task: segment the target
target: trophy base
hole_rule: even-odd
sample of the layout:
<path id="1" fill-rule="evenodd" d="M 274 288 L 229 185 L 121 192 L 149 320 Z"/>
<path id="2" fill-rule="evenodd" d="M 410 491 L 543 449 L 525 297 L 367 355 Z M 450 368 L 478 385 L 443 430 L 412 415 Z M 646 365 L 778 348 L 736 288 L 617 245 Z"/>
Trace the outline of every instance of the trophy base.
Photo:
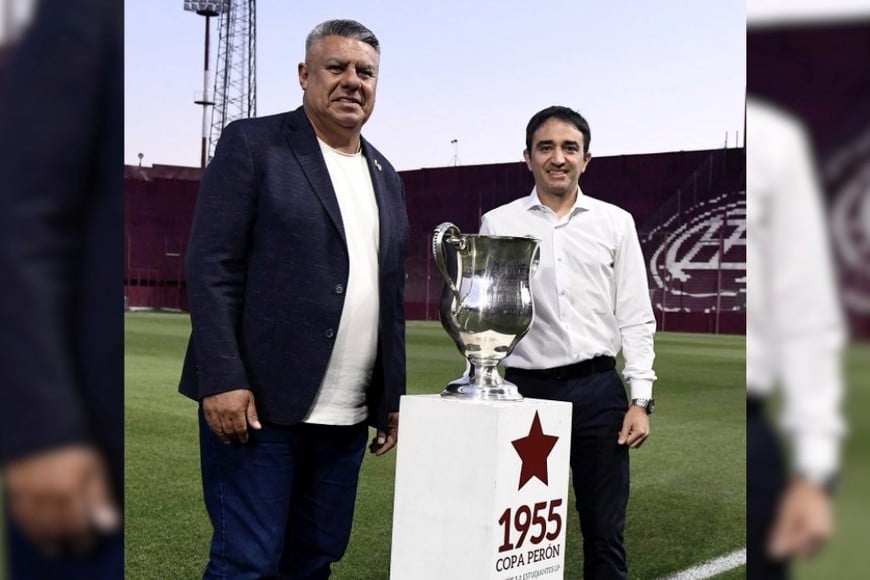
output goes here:
<path id="1" fill-rule="evenodd" d="M 441 394 L 442 397 L 483 400 L 516 401 L 522 401 L 523 397 L 519 392 L 517 387 L 512 383 L 502 380 L 497 384 L 479 384 L 475 382 L 467 375 L 455 380 L 448 384 Z"/>

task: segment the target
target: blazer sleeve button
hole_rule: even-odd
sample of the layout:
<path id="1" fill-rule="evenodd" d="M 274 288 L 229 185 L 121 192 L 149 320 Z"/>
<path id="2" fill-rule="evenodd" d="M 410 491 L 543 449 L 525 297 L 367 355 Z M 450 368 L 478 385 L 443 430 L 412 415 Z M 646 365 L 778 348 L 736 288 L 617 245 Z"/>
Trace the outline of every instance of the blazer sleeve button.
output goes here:
<path id="1" fill-rule="evenodd" d="M 325 335 L 326 337 L 331 339 L 332 338 L 335 336 L 335 332 L 334 330 L 330 328 L 325 331 Z"/>
<path id="2" fill-rule="evenodd" d="M 344 293 L 344 289 L 343 285 L 339 284 L 335 286 L 335 293 L 340 295 Z"/>

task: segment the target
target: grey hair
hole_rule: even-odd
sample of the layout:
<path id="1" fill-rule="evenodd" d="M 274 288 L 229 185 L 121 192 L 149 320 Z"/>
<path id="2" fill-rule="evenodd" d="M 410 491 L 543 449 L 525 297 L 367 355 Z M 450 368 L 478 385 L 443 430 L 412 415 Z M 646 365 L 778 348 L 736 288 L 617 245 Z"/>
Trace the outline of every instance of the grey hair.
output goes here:
<path id="1" fill-rule="evenodd" d="M 323 38 L 331 35 L 354 39 L 368 44 L 374 48 L 376 52 L 380 53 L 380 47 L 378 39 L 372 31 L 357 21 L 346 19 L 336 19 L 323 22 L 314 27 L 307 37 L 305 45 L 306 56 L 314 42 Z"/>

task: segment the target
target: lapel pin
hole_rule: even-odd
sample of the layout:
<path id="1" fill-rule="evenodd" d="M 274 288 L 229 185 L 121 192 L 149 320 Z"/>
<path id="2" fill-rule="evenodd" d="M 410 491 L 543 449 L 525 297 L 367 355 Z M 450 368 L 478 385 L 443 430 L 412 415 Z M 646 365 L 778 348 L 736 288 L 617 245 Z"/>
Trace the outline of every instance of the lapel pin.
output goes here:
<path id="1" fill-rule="evenodd" d="M 382 171 L 382 168 L 378 160 L 377 159 L 373 159 L 373 162 L 376 167 L 378 171 Z"/>

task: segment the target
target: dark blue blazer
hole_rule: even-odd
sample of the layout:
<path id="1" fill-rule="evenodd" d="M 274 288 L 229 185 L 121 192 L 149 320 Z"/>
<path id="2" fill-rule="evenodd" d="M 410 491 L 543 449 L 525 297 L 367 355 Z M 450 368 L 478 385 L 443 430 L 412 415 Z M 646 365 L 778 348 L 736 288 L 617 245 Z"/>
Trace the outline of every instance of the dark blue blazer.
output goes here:
<path id="1" fill-rule="evenodd" d="M 245 387 L 252 389 L 260 419 L 279 424 L 294 425 L 308 413 L 324 377 L 342 312 L 349 272 L 347 243 L 339 207 L 315 133 L 302 108 L 289 113 L 233 122 L 224 129 L 214 156 L 203 175 L 185 260 L 192 333 L 180 382 L 180 392 L 196 400 L 212 394 Z M 408 228 L 403 185 L 391 164 L 364 139 L 361 150 L 367 159 L 379 212 L 380 227 L 379 270 L 380 324 L 376 364 L 367 393 L 370 424 L 385 428 L 388 412 L 398 410 L 399 398 L 405 391 L 404 266 Z"/>

